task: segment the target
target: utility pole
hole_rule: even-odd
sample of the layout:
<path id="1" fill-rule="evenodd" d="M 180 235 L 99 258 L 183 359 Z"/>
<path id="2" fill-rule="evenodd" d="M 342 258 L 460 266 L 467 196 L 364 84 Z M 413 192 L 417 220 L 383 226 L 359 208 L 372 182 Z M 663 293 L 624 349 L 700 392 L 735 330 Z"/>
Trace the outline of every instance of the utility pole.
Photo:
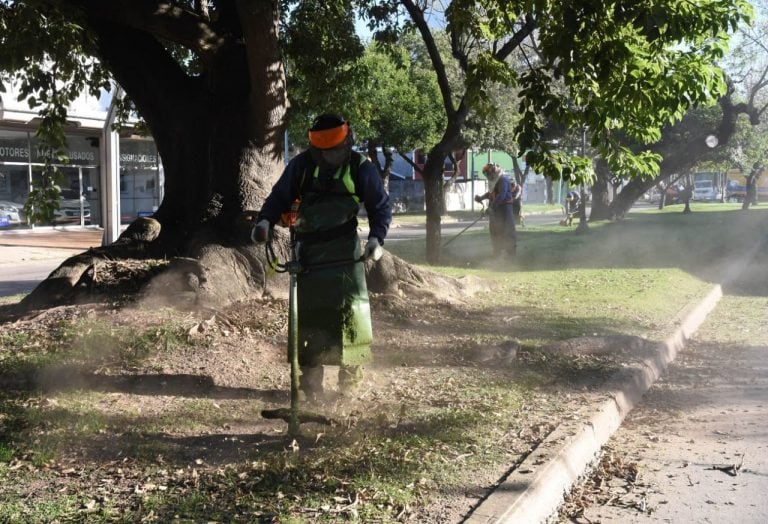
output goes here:
<path id="1" fill-rule="evenodd" d="M 475 173 L 474 156 L 474 152 L 472 148 L 469 148 L 469 152 L 471 157 L 470 164 L 471 165 L 470 169 L 471 191 L 471 210 L 474 214 L 475 204 Z"/>
<path id="2" fill-rule="evenodd" d="M 586 189 L 584 184 L 582 183 L 580 188 L 581 198 L 581 203 L 579 211 L 579 224 L 575 232 L 582 233 L 588 231 L 589 227 L 587 223 L 586 212 Z M 586 126 L 583 126 L 581 136 L 581 156 L 586 158 Z"/>

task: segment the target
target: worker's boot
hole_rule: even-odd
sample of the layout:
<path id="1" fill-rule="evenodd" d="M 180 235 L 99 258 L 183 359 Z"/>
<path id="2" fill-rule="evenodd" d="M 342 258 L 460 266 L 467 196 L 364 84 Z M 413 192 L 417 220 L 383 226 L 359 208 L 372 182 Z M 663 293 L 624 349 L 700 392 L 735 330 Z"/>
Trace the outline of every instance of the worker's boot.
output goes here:
<path id="1" fill-rule="evenodd" d="M 358 390 L 363 378 L 363 371 L 362 366 L 351 366 L 341 365 L 339 369 L 338 379 L 339 383 L 339 391 L 341 395 L 348 396 L 353 395 Z"/>
<path id="2" fill-rule="evenodd" d="M 322 399 L 324 395 L 323 384 L 323 366 L 315 366 L 313 367 L 305 366 L 300 367 L 301 373 L 299 380 L 300 400 L 312 402 L 316 402 Z"/>

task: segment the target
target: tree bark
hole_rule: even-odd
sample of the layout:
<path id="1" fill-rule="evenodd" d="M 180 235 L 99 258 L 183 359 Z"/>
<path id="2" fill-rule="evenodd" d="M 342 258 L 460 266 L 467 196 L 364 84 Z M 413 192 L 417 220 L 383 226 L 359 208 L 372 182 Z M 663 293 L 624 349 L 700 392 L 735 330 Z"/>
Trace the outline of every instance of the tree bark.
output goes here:
<path id="1" fill-rule="evenodd" d="M 762 173 L 762 167 L 756 165 L 746 177 L 746 192 L 744 200 L 742 204 L 742 210 L 748 210 L 751 205 L 758 205 L 758 192 L 757 185 L 759 177 Z"/>
<path id="2" fill-rule="evenodd" d="M 553 205 L 555 202 L 554 188 L 553 179 L 550 177 L 545 177 L 546 188 L 547 198 L 547 204 Z"/>
<path id="3" fill-rule="evenodd" d="M 128 95 L 148 125 L 163 162 L 165 174 L 165 196 L 154 218 L 157 222 L 156 235 L 150 240 L 137 240 L 130 235 L 122 234 L 118 243 L 65 261 L 25 302 L 28 308 L 41 306 L 47 297 L 54 302 L 64 300 L 96 257 L 168 258 L 189 257 L 198 259 L 201 273 L 194 281 L 201 301 L 214 305 L 230 302 L 261 290 L 265 256 L 248 242 L 248 226 L 241 222 L 244 211 L 258 209 L 282 169 L 282 140 L 287 102 L 278 37 L 279 6 L 276 2 L 238 1 L 243 29 L 241 38 L 233 38 L 205 56 L 208 67 L 198 77 L 187 74 L 153 34 L 113 20 L 108 10 L 87 11 L 86 20 L 94 34 L 99 56 Z M 189 291 L 189 278 L 179 291 Z"/>
<path id="4" fill-rule="evenodd" d="M 430 152 L 428 159 L 423 171 L 426 214 L 426 259 L 429 264 L 439 264 L 441 253 L 441 215 L 444 204 L 443 179 L 443 162 L 444 156 L 437 162 L 438 155 Z"/>
<path id="5" fill-rule="evenodd" d="M 607 163 L 599 158 L 595 163 L 596 178 L 592 188 L 592 201 L 589 221 L 600 220 L 609 220 L 614 218 L 610 213 L 610 200 L 608 192 L 611 174 L 608 167 Z"/>

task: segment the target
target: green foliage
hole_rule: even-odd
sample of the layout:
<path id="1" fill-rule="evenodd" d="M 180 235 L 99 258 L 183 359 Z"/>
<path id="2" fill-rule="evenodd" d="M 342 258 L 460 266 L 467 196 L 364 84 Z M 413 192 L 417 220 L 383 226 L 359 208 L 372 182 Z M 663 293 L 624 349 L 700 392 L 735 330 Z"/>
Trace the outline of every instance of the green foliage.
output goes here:
<path id="1" fill-rule="evenodd" d="M 68 161 L 65 154 L 66 142 L 64 131 L 68 105 L 85 91 L 98 97 L 101 89 L 109 89 L 107 70 L 93 57 L 94 45 L 91 35 L 83 31 L 76 12 L 64 14 L 55 7 L 35 2 L 14 1 L 0 3 L 0 91 L 5 91 L 5 84 L 17 84 L 19 93 L 18 100 L 27 100 L 31 110 L 38 110 L 41 117 L 37 135 L 49 152 L 45 163 Z M 39 185 L 32 188 L 23 210 L 31 223 L 50 222 L 59 206 L 60 175 L 47 164 Z"/>
<path id="2" fill-rule="evenodd" d="M 38 183 L 34 185 L 25 202 L 23 208 L 29 224 L 45 223 L 49 223 L 53 221 L 55 215 L 55 211 L 59 209 L 60 205 L 61 188 L 60 185 L 63 181 L 63 176 L 60 171 L 54 167 L 49 165 L 43 171 Z"/>
<path id="3" fill-rule="evenodd" d="M 680 120 L 690 108 L 711 102 L 726 89 L 721 71 L 715 64 L 727 51 L 727 34 L 751 16 L 750 4 L 742 0 L 726 2 L 709 0 L 683 3 L 661 0 L 639 4 L 617 4 L 600 0 L 581 2 L 546 2 L 453 1 L 445 12 L 452 44 L 452 54 L 465 73 L 462 101 L 483 117 L 483 107 L 492 107 L 489 86 L 500 85 L 517 92 L 519 119 L 516 125 L 517 151 L 537 150 L 534 160 L 537 170 L 551 177 L 589 182 L 592 175 L 585 162 L 557 152 L 547 143 L 546 127 L 555 124 L 565 129 L 588 127 L 591 146 L 601 152 L 616 173 L 626 176 L 651 176 L 658 172 L 659 156 L 622 147 L 625 136 L 645 145 L 659 140 L 662 126 Z"/>
<path id="4" fill-rule="evenodd" d="M 370 139 L 379 144 L 395 147 L 401 151 L 429 147 L 438 140 L 440 131 L 444 126 L 445 119 L 439 105 L 439 92 L 434 76 L 413 67 L 409 59 L 407 48 L 400 46 L 385 50 L 373 43 L 367 50 L 361 61 L 366 73 L 359 81 L 359 105 L 353 109 L 362 125 L 359 133 L 359 137 Z"/>
<path id="5" fill-rule="evenodd" d="M 749 19 L 751 9 L 748 3 L 738 0 L 731 2 L 704 1 L 687 3 L 660 1 L 649 4 L 615 4 L 598 1 L 565 3 L 549 2 L 538 5 L 537 27 L 544 67 L 529 70 L 520 77 L 522 118 L 518 133 L 521 146 L 526 148 L 547 147 L 538 141 L 544 117 L 556 120 L 568 127 L 585 125 L 589 128 L 592 146 L 599 149 L 616 173 L 625 176 L 654 176 L 658 171 L 659 157 L 646 152 L 636 154 L 620 145 L 619 137 L 628 136 L 639 143 L 646 144 L 659 140 L 662 126 L 681 119 L 690 108 L 708 103 L 726 91 L 723 76 L 716 63 L 726 52 L 727 32 L 735 30 L 738 24 Z M 546 174 L 556 175 L 579 172 L 578 166 L 552 162 L 549 155 L 539 156 L 537 167 Z M 559 102 L 551 87 L 560 81 L 566 88 L 568 103 Z"/>
<path id="6" fill-rule="evenodd" d="M 768 160 L 768 136 L 765 131 L 765 125 L 755 126 L 749 125 L 743 121 L 735 136 L 725 149 L 725 160 L 724 164 L 730 168 L 739 169 L 746 173 L 756 164 L 765 165 Z"/>
<path id="7" fill-rule="evenodd" d="M 352 6 L 350 1 L 330 2 L 310 0 L 297 3 L 291 12 L 285 27 L 284 46 L 288 59 L 287 70 L 289 77 L 288 86 L 293 115 L 302 115 L 295 123 L 295 136 L 305 138 L 305 133 L 312 116 L 326 112 L 338 112 L 357 101 L 354 92 L 354 85 L 363 74 L 358 61 L 364 50 L 363 45 L 355 31 Z"/>
<path id="8" fill-rule="evenodd" d="M 394 147 L 401 151 L 429 147 L 437 141 L 445 120 L 444 114 L 441 110 L 439 92 L 434 75 L 416 66 L 411 59 L 411 49 L 405 44 L 386 46 L 372 41 L 360 57 L 347 67 L 354 79 L 339 83 L 331 90 L 321 78 L 313 78 L 313 71 L 302 68 L 302 62 L 291 63 L 295 65 L 289 68 L 289 97 L 292 101 L 291 135 L 299 146 L 306 146 L 306 129 L 313 116 L 326 111 L 342 113 L 353 124 L 358 140 L 370 140 L 385 147 Z M 405 40 L 410 44 L 419 44 L 414 38 Z"/>
<path id="9" fill-rule="evenodd" d="M 98 97 L 101 89 L 109 89 L 107 70 L 93 56 L 95 49 L 92 36 L 84 31 L 77 11 L 71 10 L 65 14 L 52 6 L 35 2 L 14 1 L 0 3 L 0 83 L 17 82 L 19 89 L 19 100 L 27 99 L 31 109 L 40 109 L 42 120 L 39 127 L 39 137 L 56 151 L 63 150 L 65 143 L 62 127 L 65 122 L 67 105 L 85 91 Z"/>
<path id="10" fill-rule="evenodd" d="M 658 172 L 659 156 L 622 147 L 624 136 L 644 145 L 659 139 L 662 126 L 678 121 L 689 109 L 708 103 L 724 92 L 723 74 L 716 64 L 727 51 L 727 35 L 752 16 L 747 0 L 655 0 L 617 3 L 603 0 L 514 2 L 498 0 L 453 0 L 443 12 L 440 3 L 385 0 L 285 0 L 273 5 L 282 12 L 281 27 L 289 79 L 292 132 L 301 146 L 310 117 L 328 110 L 347 112 L 361 133 L 397 147 L 430 147 L 448 137 L 450 147 L 462 146 L 461 129 L 468 121 L 474 133 L 467 133 L 464 143 L 517 142 L 502 149 L 538 152 L 532 157 L 538 172 L 575 181 L 588 181 L 592 174 L 585 160 L 554 152 L 546 137 L 548 125 L 567 130 L 588 128 L 591 148 L 603 154 L 616 174 L 624 176 L 651 176 Z M 94 94 L 108 87 L 106 66 L 96 60 L 94 17 L 87 9 L 58 9 L 59 2 L 0 1 L 0 80 L 17 81 L 22 94 L 43 117 L 39 135 L 55 153 L 62 151 L 67 104 L 84 90 Z M 159 11 L 151 21 L 163 23 L 132 28 L 157 39 L 168 53 L 166 64 L 175 65 L 198 85 L 210 85 L 217 80 L 215 64 L 227 68 L 173 30 Z M 220 34 L 227 45 L 242 45 L 242 22 L 230 2 L 208 1 L 209 13 L 202 13 L 197 2 L 187 0 L 170 4 L 200 22 L 194 25 Z M 394 45 L 390 53 L 377 46 L 365 47 L 355 32 L 355 19 L 362 14 L 378 42 Z M 116 10 L 105 9 L 114 22 L 143 7 L 122 5 Z M 427 34 L 415 37 L 420 14 L 427 23 L 437 21 Z M 277 84 L 265 75 L 263 85 L 250 87 L 260 93 Z M 431 44 L 440 56 L 425 52 Z"/>

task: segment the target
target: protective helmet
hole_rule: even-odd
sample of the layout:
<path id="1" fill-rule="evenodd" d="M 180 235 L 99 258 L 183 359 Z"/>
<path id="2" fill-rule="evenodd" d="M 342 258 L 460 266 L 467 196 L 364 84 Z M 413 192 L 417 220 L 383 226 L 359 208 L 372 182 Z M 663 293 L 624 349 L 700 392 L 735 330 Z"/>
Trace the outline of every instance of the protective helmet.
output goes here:
<path id="1" fill-rule="evenodd" d="M 350 128 L 348 123 L 342 116 L 337 114 L 327 113 L 319 116 L 315 119 L 308 133 L 310 144 L 317 149 L 330 149 L 340 145 L 346 140 L 350 133 Z"/>
<path id="2" fill-rule="evenodd" d="M 487 163 L 482 169 L 483 174 L 487 176 L 490 175 L 494 175 L 499 174 L 501 170 L 499 165 L 494 163 Z"/>

